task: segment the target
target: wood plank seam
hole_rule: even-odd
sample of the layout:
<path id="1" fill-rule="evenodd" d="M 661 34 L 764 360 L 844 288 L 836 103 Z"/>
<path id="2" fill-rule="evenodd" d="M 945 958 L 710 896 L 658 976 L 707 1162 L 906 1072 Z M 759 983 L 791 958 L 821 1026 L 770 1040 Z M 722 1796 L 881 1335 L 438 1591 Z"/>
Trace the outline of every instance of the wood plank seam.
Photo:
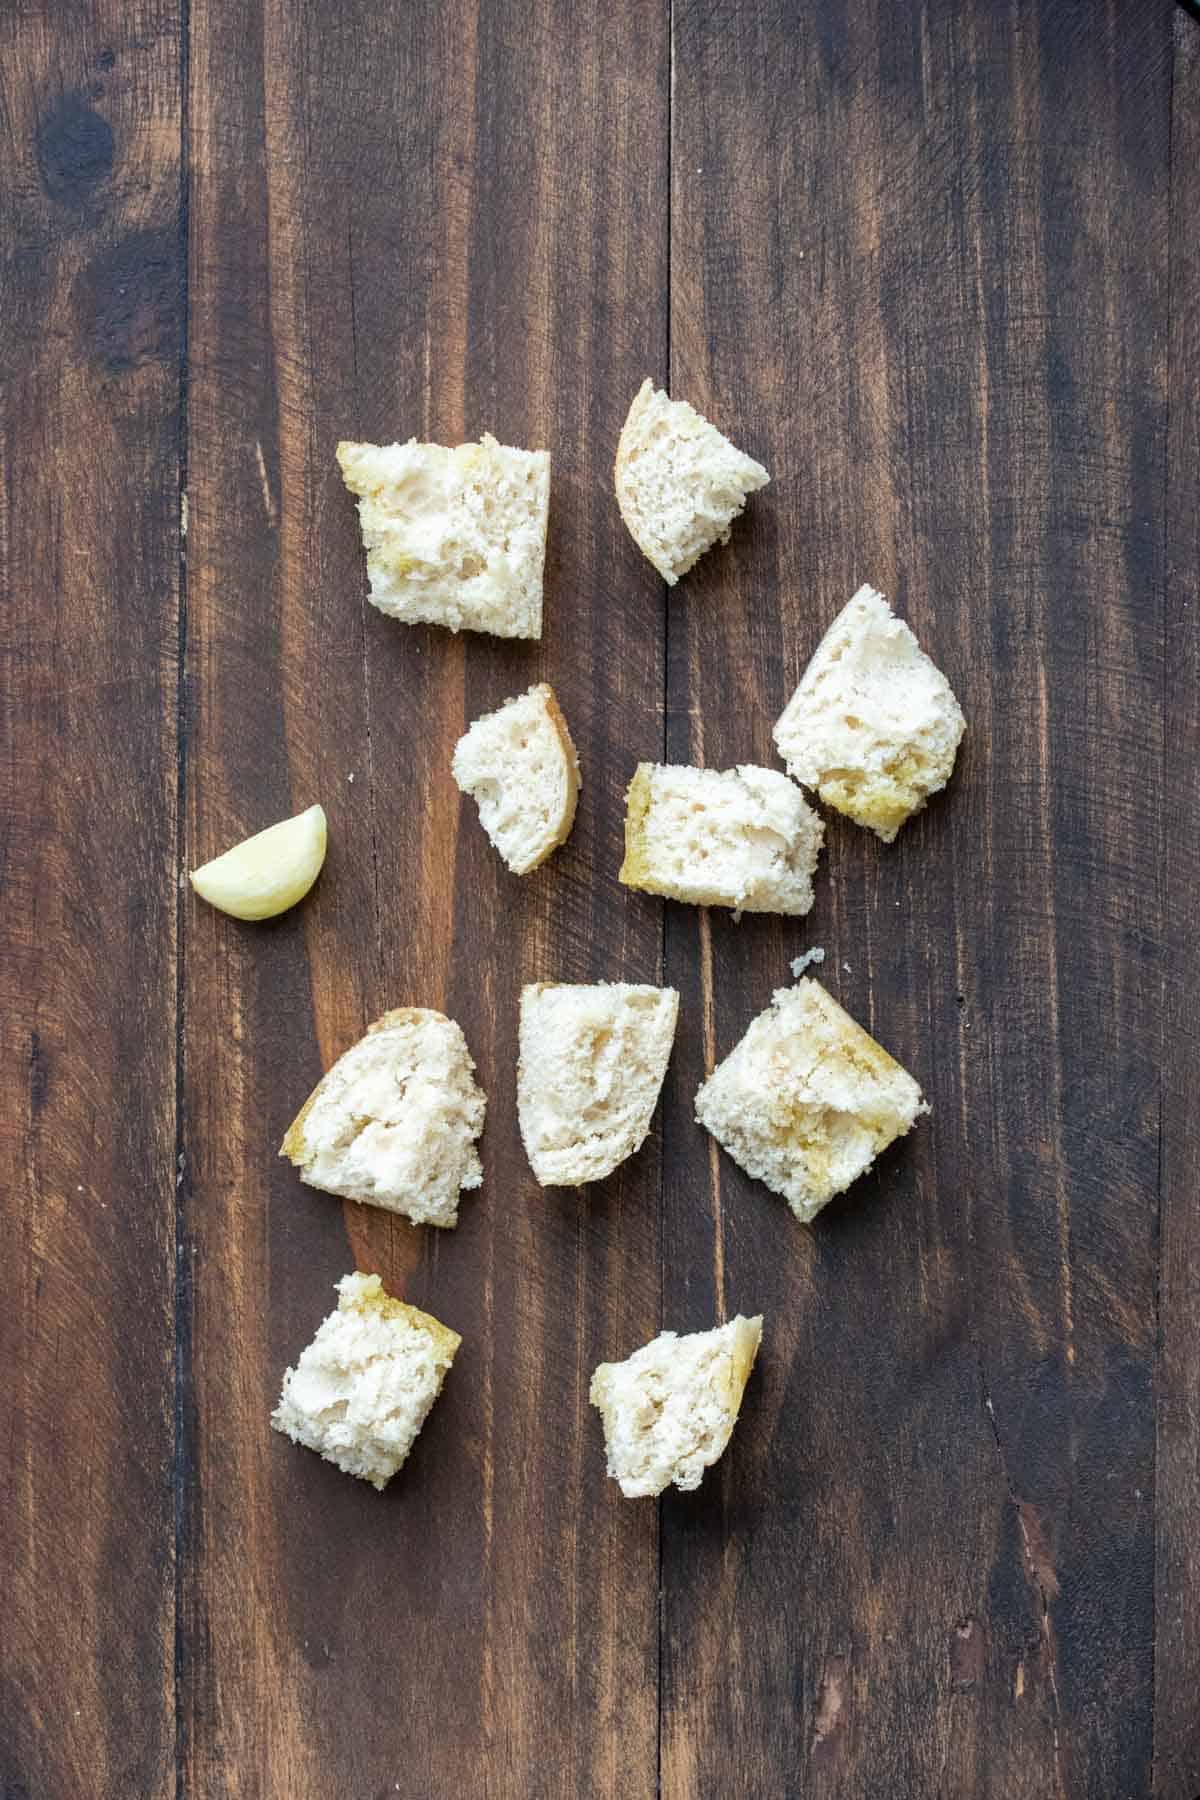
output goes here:
<path id="1" fill-rule="evenodd" d="M 1168 771 L 1169 664 L 1171 553 L 1171 393 L 1170 368 L 1175 268 L 1175 110 L 1179 17 L 1176 13 L 1168 91 L 1167 139 L 1169 148 L 1166 271 L 1166 332 L 1168 377 L 1166 385 L 1162 464 L 1163 504 L 1162 539 L 1162 652 L 1160 712 L 1160 765 L 1157 822 L 1158 861 L 1164 891 L 1159 893 L 1164 949 L 1169 942 L 1171 895 L 1166 860 L 1166 812 L 1164 801 Z M 1157 1504 L 1159 1473 L 1158 1426 L 1164 1338 L 1162 1299 L 1162 1260 L 1164 1243 L 1166 1090 L 1165 1079 L 1169 1024 L 1169 968 L 1164 954 L 1159 998 L 1159 1061 L 1155 1243 L 1153 1291 L 1154 1353 L 1153 1392 L 1156 1422 L 1154 1489 Z M 1155 1532 L 1155 1630 L 1152 1638 L 1150 1716 L 1151 1752 L 1150 1788 L 1153 1795 L 1161 1795 L 1159 1691 L 1159 1636 L 1157 1627 L 1160 1545 L 1157 1524 Z M 1197 17 L 1192 0 L 1178 0 L 1185 12 Z"/>
<path id="2" fill-rule="evenodd" d="M 1196 978 L 1194 910 L 1198 776 L 1196 711 L 1197 615 L 1196 450 L 1200 427 L 1197 381 L 1197 278 L 1200 256 L 1191 191 L 1198 137 L 1200 7 L 1190 4 L 1175 13 L 1170 83 L 1167 338 L 1162 736 L 1157 852 L 1163 885 L 1164 945 L 1160 1036 L 1158 1212 L 1154 1295 L 1156 1420 L 1152 1791 L 1157 1800 L 1191 1800 L 1200 1789 L 1200 1718 L 1196 1703 L 1200 1640 L 1196 1625 L 1200 1567 L 1195 1547 L 1200 1505 L 1200 1379 L 1196 1372 L 1196 1346 L 1200 1338 L 1200 1280 L 1196 1273 L 1197 1160 L 1194 1097 Z"/>
<path id="3" fill-rule="evenodd" d="M 665 245 L 664 344 L 667 391 L 672 392 L 672 278 L 673 274 L 672 193 L 675 86 L 675 23 L 674 0 L 665 0 L 667 51 L 667 74 L 665 164 Z M 655 1795 L 662 1795 L 664 1713 L 663 1708 L 663 1664 L 666 1621 L 664 1578 L 664 1538 L 667 1525 L 663 1494 L 656 1498 L 656 1682 Z M 665 1081 L 659 1099 L 662 1121 L 661 1149 L 658 1164 L 658 1241 L 659 1247 L 658 1330 L 665 1329 L 666 1273 L 665 1241 L 666 1211 L 667 1098 L 669 1090 Z M 670 589 L 664 580 L 660 585 L 662 616 L 662 761 L 669 764 L 670 672 Z M 661 903 L 659 959 L 661 983 L 668 981 L 669 904 Z"/>
<path id="4" fill-rule="evenodd" d="M 177 876 L 175 1032 L 175 1168 L 174 1195 L 175 1279 L 174 1438 L 172 1473 L 174 1540 L 174 1633 L 172 1666 L 174 1690 L 174 1780 L 176 1800 L 185 1800 L 186 1727 L 183 1678 L 187 1654 L 187 1627 L 181 1571 L 187 1554 L 195 1463 L 192 1447 L 192 1363 L 193 1307 L 192 1252 L 188 1223 L 190 1189 L 185 1112 L 186 984 L 188 881 L 187 807 L 189 704 L 188 677 L 188 423 L 191 277 L 190 186 L 190 0 L 179 0 L 180 109 L 179 229 L 183 311 L 180 368 L 178 468 L 179 509 L 177 674 L 176 679 L 176 848 Z"/>

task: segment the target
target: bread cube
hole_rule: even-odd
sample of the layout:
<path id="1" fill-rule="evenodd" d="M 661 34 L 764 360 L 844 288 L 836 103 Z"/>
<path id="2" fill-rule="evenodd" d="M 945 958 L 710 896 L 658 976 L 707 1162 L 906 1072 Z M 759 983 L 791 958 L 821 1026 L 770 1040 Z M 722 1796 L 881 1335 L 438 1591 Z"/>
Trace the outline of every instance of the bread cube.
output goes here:
<path id="1" fill-rule="evenodd" d="M 622 1362 L 599 1364 L 591 1381 L 590 1400 L 602 1416 L 607 1453 L 607 1471 L 628 1498 L 656 1496 L 672 1482 L 683 1491 L 697 1489 L 707 1468 L 720 1458 L 730 1439 L 761 1338 L 763 1317 L 738 1317 L 713 1330 L 681 1336 L 666 1331 Z"/>
<path id="2" fill-rule="evenodd" d="M 915 1080 L 869 1036 L 814 978 L 803 978 L 793 988 L 777 990 L 769 1008 L 752 1022 L 744 1036 L 696 1093 L 695 1117 L 748 1174 L 786 1198 L 797 1218 L 806 1222 L 868 1169 L 880 1152 L 930 1110 Z"/>
<path id="3" fill-rule="evenodd" d="M 475 721 L 456 745 L 451 772 L 459 788 L 475 799 L 485 832 L 511 871 L 522 876 L 539 866 L 569 835 L 574 819 L 580 782 L 578 759 L 568 728 L 550 686 L 544 682 Z"/>
<path id="4" fill-rule="evenodd" d="M 519 1026 L 518 1111 L 521 1134 L 534 1173 L 541 1186 L 571 1186 L 601 1180 L 641 1147 L 648 1132 L 672 1048 L 678 1012 L 678 993 L 673 989 L 618 983 L 582 984 L 537 983 L 522 989 Z"/>
<path id="5" fill-rule="evenodd" d="M 272 1416 L 272 1427 L 380 1491 L 404 1463 L 437 1396 L 461 1342 L 460 1336 L 427 1314 L 385 1294 L 379 1276 L 355 1272 L 338 1282 L 338 1308 L 322 1322 L 313 1340 L 285 1374 L 280 1401 Z"/>
<path id="6" fill-rule="evenodd" d="M 475 1143 L 483 1128 L 487 1099 L 474 1080 L 474 1065 L 459 1025 L 435 1010 L 405 1007 L 385 1014 L 327 1072 L 287 1131 L 280 1152 L 299 1168 L 304 1182 L 327 1192 L 405 1215 L 415 1222 L 449 1228 L 456 1224 L 460 1190 L 478 1187 L 483 1177 Z"/>
<path id="7" fill-rule="evenodd" d="M 715 542 L 728 542 L 731 523 L 743 509 L 747 496 L 770 481 L 766 469 L 743 453 L 685 401 L 673 401 L 647 378 L 633 401 L 620 436 L 615 467 L 616 492 L 622 517 L 639 548 L 672 587 Z"/>
<path id="8" fill-rule="evenodd" d="M 380 610 L 405 622 L 434 624 L 516 638 L 541 637 L 543 567 L 547 530 L 550 476 L 550 453 L 503 446 L 486 433 L 480 441 L 449 448 L 415 441 L 387 446 L 342 441 L 336 449 L 345 484 L 359 499 L 359 516 L 367 558 L 371 602 Z"/>
<path id="9" fill-rule="evenodd" d="M 812 881 L 824 836 L 824 824 L 794 784 L 777 772 L 749 765 L 726 771 L 640 763 L 627 794 L 624 861 L 618 878 L 624 885 L 691 904 L 732 907 L 735 911 L 806 915 L 813 903 Z"/>
<path id="10" fill-rule="evenodd" d="M 948 782 L 966 723 L 948 680 L 922 650 L 908 625 L 894 616 L 884 596 L 864 584 L 828 629 L 774 730 L 775 741 L 793 779 L 817 792 L 823 802 L 891 843 L 902 824 Z"/>

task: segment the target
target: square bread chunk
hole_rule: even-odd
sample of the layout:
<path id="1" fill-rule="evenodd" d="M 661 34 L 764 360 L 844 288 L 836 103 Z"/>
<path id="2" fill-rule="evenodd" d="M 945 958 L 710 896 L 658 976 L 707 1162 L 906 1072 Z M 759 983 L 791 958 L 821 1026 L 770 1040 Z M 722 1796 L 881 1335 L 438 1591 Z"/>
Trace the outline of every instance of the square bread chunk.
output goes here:
<path id="1" fill-rule="evenodd" d="M 732 522 L 743 509 L 747 496 L 769 482 L 768 471 L 736 447 L 687 402 L 673 401 L 647 378 L 633 401 L 620 436 L 615 467 L 615 484 L 620 512 L 635 542 L 670 586 L 675 584 L 715 542 L 728 542 Z"/>
<path id="2" fill-rule="evenodd" d="M 394 618 L 517 638 L 541 637 L 543 568 L 547 528 L 550 478 L 550 453 L 503 446 L 486 433 L 480 441 L 449 448 L 415 441 L 384 446 L 342 441 L 336 451 L 346 486 L 357 496 L 373 604 Z"/>
<path id="3" fill-rule="evenodd" d="M 572 1186 L 600 1180 L 640 1148 L 648 1132 L 672 1048 L 678 1012 L 678 993 L 673 989 L 617 983 L 583 984 L 537 983 L 522 989 L 519 1026 L 518 1109 L 520 1129 L 534 1175 L 542 1186 Z"/>
<path id="4" fill-rule="evenodd" d="M 929 1111 L 916 1081 L 851 1018 L 816 980 L 807 978 L 775 993 L 770 1007 L 752 1022 L 742 1039 L 700 1088 L 696 1097 L 696 1118 L 747 1173 L 787 1199 L 797 1217 L 806 1222 L 869 1168 L 879 1153 Z"/>
<path id="5" fill-rule="evenodd" d="M 883 595 L 864 584 L 828 629 L 774 730 L 775 741 L 793 779 L 815 790 L 825 803 L 891 843 L 903 823 L 949 780 L 965 725 L 964 717 L 948 681 L 919 645 L 908 625 L 895 617 Z"/>
<path id="6" fill-rule="evenodd" d="M 578 759 L 567 725 L 550 686 L 544 682 L 475 721 L 456 745 L 451 769 L 458 788 L 475 799 L 485 832 L 511 871 L 522 876 L 539 866 L 569 835 L 574 819 L 580 783 Z"/>
<path id="7" fill-rule="evenodd" d="M 461 1342 L 460 1336 L 427 1314 L 385 1294 L 379 1276 L 355 1272 L 338 1282 L 338 1308 L 326 1318 L 294 1367 L 286 1370 L 280 1400 L 271 1420 L 275 1429 L 380 1491 L 403 1464 L 437 1396 Z"/>
<path id="8" fill-rule="evenodd" d="M 435 1010 L 405 1007 L 385 1014 L 327 1072 L 288 1130 L 279 1152 L 299 1167 L 304 1182 L 330 1193 L 404 1214 L 415 1222 L 451 1228 L 456 1224 L 460 1189 L 479 1187 L 483 1175 L 475 1143 L 483 1128 L 487 1099 L 474 1080 L 474 1065 L 459 1025 Z"/>
<path id="9" fill-rule="evenodd" d="M 824 824 L 793 783 L 777 772 L 750 765 L 722 771 L 643 763 L 638 766 L 627 795 L 624 861 L 618 877 L 623 885 L 692 904 L 728 906 L 738 911 L 806 915 L 813 903 L 812 881 L 824 836 Z"/>
<path id="10" fill-rule="evenodd" d="M 659 1495 L 672 1481 L 681 1491 L 698 1488 L 705 1470 L 719 1459 L 730 1439 L 761 1338 L 763 1317 L 739 1317 L 708 1332 L 680 1336 L 666 1331 L 622 1362 L 599 1364 L 591 1381 L 590 1400 L 602 1415 L 610 1478 L 617 1480 L 626 1498 Z"/>

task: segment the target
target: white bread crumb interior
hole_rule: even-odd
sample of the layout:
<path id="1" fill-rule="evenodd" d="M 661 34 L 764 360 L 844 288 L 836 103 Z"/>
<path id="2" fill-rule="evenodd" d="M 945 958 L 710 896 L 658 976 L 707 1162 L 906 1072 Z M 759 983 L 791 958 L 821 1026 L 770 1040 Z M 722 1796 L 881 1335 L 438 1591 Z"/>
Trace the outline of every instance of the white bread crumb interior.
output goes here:
<path id="1" fill-rule="evenodd" d="M 542 1186 L 578 1185 L 602 1179 L 640 1148 L 648 1132 L 672 1048 L 678 1011 L 678 993 L 672 989 L 621 983 L 579 984 L 537 983 L 522 989 L 519 1026 L 518 1113 L 521 1133 L 534 1174 Z"/>
<path id="2" fill-rule="evenodd" d="M 948 680 L 925 653 L 907 624 L 895 616 L 882 594 L 865 585 L 858 590 L 827 631 L 774 730 L 775 741 L 793 779 L 816 791 L 824 802 L 890 843 L 903 823 L 949 780 L 966 723 Z"/>
<path id="3" fill-rule="evenodd" d="M 807 1221 L 869 1168 L 879 1153 L 929 1111 L 916 1081 L 812 978 L 803 978 L 794 987 L 781 989 L 696 1094 L 696 1118 L 747 1173 L 784 1197 L 798 1218 Z"/>
<path id="4" fill-rule="evenodd" d="M 338 1308 L 325 1319 L 293 1368 L 286 1370 L 280 1400 L 271 1420 L 275 1429 L 381 1491 L 406 1459 L 459 1348 L 461 1337 L 432 1317 L 384 1293 L 379 1276 L 355 1272 L 338 1282 Z"/>
<path id="5" fill-rule="evenodd" d="M 452 775 L 459 788 L 477 802 L 480 820 L 490 840 L 513 874 L 526 874 L 540 865 L 568 836 L 573 823 L 580 783 L 578 758 L 565 721 L 549 684 L 542 683 L 475 721 L 457 743 L 452 762 Z"/>
<path id="6" fill-rule="evenodd" d="M 298 1166 L 306 1183 L 328 1192 L 406 1215 L 415 1222 L 450 1228 L 456 1224 L 460 1189 L 479 1187 L 483 1175 L 475 1143 L 483 1127 L 487 1099 L 474 1080 L 474 1065 L 459 1025 L 435 1010 L 405 1007 L 385 1014 L 327 1072 L 289 1129 L 279 1152 Z"/>
<path id="7" fill-rule="evenodd" d="M 669 585 L 674 585 L 715 542 L 728 542 L 731 524 L 744 507 L 747 496 L 765 485 L 770 478 L 766 469 L 739 449 L 686 401 L 673 401 L 647 378 L 633 400 L 620 436 L 615 467 L 615 484 L 620 512 L 635 542 Z"/>
<path id="8" fill-rule="evenodd" d="M 629 1499 L 659 1495 L 671 1482 L 682 1491 L 698 1488 L 705 1470 L 719 1459 L 729 1441 L 761 1339 L 762 1317 L 738 1317 L 710 1331 L 679 1336 L 666 1331 L 622 1362 L 599 1364 L 591 1381 L 590 1400 L 602 1415 L 609 1473 Z"/>
<path id="9" fill-rule="evenodd" d="M 790 915 L 806 915 L 813 903 L 812 879 L 824 837 L 824 824 L 795 784 L 776 771 L 745 764 L 729 771 L 640 763 L 628 790 L 625 829 L 625 858 L 618 878 L 624 885 L 692 904 L 728 906 L 739 912 L 771 912 Z"/>
<path id="10" fill-rule="evenodd" d="M 450 447 L 413 441 L 382 446 L 343 440 L 336 449 L 345 484 L 357 497 L 373 605 L 403 622 L 434 624 L 516 638 L 541 637 L 543 570 L 548 518 L 550 453 L 503 446 L 486 433 L 480 442 Z"/>

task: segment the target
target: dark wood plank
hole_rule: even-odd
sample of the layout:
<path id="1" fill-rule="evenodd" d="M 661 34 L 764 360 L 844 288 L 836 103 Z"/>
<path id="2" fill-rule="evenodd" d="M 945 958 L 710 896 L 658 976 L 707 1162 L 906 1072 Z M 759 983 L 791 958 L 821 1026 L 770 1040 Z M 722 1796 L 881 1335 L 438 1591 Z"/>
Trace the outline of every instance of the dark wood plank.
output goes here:
<path id="1" fill-rule="evenodd" d="M 176 792 L 175 762 L 182 263 L 179 226 L 180 52 L 176 10 L 151 0 L 94 3 L 2 8 L 0 20 L 0 579 L 5 607 L 0 701 L 4 929 L 0 1133 L 5 1252 L 0 1268 L 0 1569 L 0 1790 L 8 1799 L 174 1794 L 173 1577 Z"/>
<path id="2" fill-rule="evenodd" d="M 1192 183 L 1200 151 L 1200 25 L 1180 14 L 1176 21 L 1172 104 L 1168 487 L 1162 836 L 1166 949 L 1162 1122 L 1157 1471 L 1156 1494 L 1157 1545 L 1155 1791 L 1164 1800 L 1194 1800 L 1200 1789 L 1200 1377 L 1200 1141 L 1196 1128 L 1197 1051 L 1195 1021 L 1200 962 L 1196 941 L 1195 898 L 1200 877 L 1197 835 L 1200 795 L 1200 725 L 1196 699 L 1200 677 L 1200 509 L 1196 475 L 1200 462 L 1200 232 Z"/>
<path id="3" fill-rule="evenodd" d="M 657 1534 L 654 1508 L 627 1507 L 604 1477 L 599 1431 L 585 1401 L 590 1366 L 651 1336 L 658 1313 L 658 1161 L 655 1147 L 595 1195 L 541 1195 L 527 1173 L 514 1119 L 516 991 L 532 976 L 654 978 L 662 963 L 659 913 L 617 894 L 624 760 L 662 743 L 662 603 L 658 584 L 625 542 L 608 480 L 621 414 L 643 373 L 666 368 L 667 16 L 625 2 L 591 18 L 545 2 L 523 9 L 192 0 L 188 846 L 192 859 L 319 797 L 331 818 L 330 862 L 308 903 L 273 928 L 241 928 L 189 904 L 185 1043 L 186 1221 L 196 1269 L 188 1416 L 196 1469 L 181 1566 L 184 1789 L 199 1794 L 653 1794 L 656 1774 Z M 355 516 L 332 459 L 339 436 L 463 438 L 483 430 L 555 453 L 546 638 L 525 648 L 397 626 L 367 608 Z M 457 1232 L 437 1235 L 304 1189 L 274 1155 L 284 1127 L 322 1067 L 388 1005 L 440 1005 L 462 1022 L 490 1099 L 483 1192 L 465 1200 Z M 269 1433 L 280 1374 L 330 1306 L 332 1283 L 356 1261 L 463 1332 L 464 1348 L 409 1467 L 383 1498 Z M 555 683 L 584 761 L 583 801 L 571 844 L 524 884 L 504 875 L 449 779 L 449 753 L 466 720 L 544 675 Z"/>
<path id="4" fill-rule="evenodd" d="M 775 472 L 730 546 L 691 575 L 669 610 L 669 747 L 676 758 L 771 761 L 770 727 L 827 621 L 863 579 L 885 587 L 955 683 L 970 724 L 953 787 L 888 850 L 847 825 L 832 825 L 816 907 L 806 926 L 668 914 L 668 969 L 694 1022 L 676 1061 L 665 1141 L 665 1323 L 695 1327 L 736 1309 L 766 1312 L 764 1350 L 732 1452 L 698 1497 L 663 1505 L 663 1794 L 1129 1795 L 1149 1791 L 1152 1727 L 1156 1185 L 1162 936 L 1158 874 L 1170 8 L 926 2 L 788 8 L 675 1 L 671 379 Z M 689 1125 L 689 1096 L 809 942 L 825 945 L 827 985 L 922 1079 L 935 1116 L 808 1232 Z"/>

